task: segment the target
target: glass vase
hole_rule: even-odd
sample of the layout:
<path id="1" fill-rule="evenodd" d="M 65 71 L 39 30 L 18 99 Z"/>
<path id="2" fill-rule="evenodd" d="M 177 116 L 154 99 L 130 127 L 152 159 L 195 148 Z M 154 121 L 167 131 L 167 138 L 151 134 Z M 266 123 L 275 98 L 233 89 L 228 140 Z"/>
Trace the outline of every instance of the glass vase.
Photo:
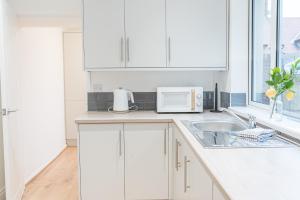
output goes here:
<path id="1" fill-rule="evenodd" d="M 281 96 L 277 97 L 277 99 L 273 100 L 270 101 L 271 111 L 270 118 L 277 121 L 281 121 L 282 120 L 283 112 L 283 103 L 281 99 Z"/>

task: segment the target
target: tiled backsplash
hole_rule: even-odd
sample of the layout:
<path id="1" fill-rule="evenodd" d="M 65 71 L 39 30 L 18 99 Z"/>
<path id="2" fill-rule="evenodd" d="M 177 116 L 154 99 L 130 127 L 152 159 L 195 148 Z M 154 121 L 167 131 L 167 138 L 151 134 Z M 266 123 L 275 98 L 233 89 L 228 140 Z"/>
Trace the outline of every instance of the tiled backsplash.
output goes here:
<path id="1" fill-rule="evenodd" d="M 97 92 L 93 93 L 88 93 L 88 111 L 107 111 L 109 107 L 113 106 L 113 93 L 111 92 Z M 134 92 L 135 105 L 137 105 L 139 109 L 140 110 L 151 111 L 151 110 L 155 111 L 156 109 L 156 92 Z M 212 92 L 204 92 L 204 109 L 212 109 L 214 106 L 214 93 Z"/>
<path id="2" fill-rule="evenodd" d="M 235 93 L 221 92 L 221 107 L 227 108 L 231 106 L 246 106 L 247 102 L 246 97 L 246 93 Z"/>

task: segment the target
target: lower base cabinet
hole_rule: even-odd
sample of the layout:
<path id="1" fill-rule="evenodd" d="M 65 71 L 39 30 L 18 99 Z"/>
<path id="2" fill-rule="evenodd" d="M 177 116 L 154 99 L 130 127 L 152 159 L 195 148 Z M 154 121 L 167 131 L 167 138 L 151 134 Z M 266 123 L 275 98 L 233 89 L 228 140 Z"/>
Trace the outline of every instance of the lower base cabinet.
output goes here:
<path id="1" fill-rule="evenodd" d="M 80 180 L 80 190 L 81 200 L 150 200 L 156 200 L 169 199 L 169 127 L 168 123 L 123 123 L 119 124 L 79 125 L 79 158 Z"/>
<path id="2" fill-rule="evenodd" d="M 213 200 L 228 200 L 230 199 L 224 196 L 226 195 L 223 195 L 223 194 L 219 188 L 215 183 L 213 186 Z"/>
<path id="3" fill-rule="evenodd" d="M 172 129 L 174 135 L 173 146 L 173 166 L 174 186 L 173 184 L 174 192 L 174 200 L 229 200 L 221 191 L 216 184 L 214 184 L 212 179 L 210 175 L 206 170 L 190 146 L 186 141 L 180 131 L 174 126 Z"/>
<path id="4" fill-rule="evenodd" d="M 79 126 L 79 138 L 78 142 L 79 148 L 80 191 L 81 200 L 165 200 L 169 199 L 178 200 L 229 200 L 213 182 L 212 178 L 196 155 L 179 130 L 174 125 L 171 130 L 168 123 L 121 123 L 119 124 L 88 124 Z"/>
<path id="5" fill-rule="evenodd" d="M 124 200 L 124 146 L 122 142 L 123 132 L 123 124 L 106 124 L 104 125 L 80 125 L 79 130 L 80 130 L 79 139 L 79 157 L 80 179 L 80 190 L 81 200 L 120 200 Z"/>
<path id="6" fill-rule="evenodd" d="M 125 200 L 141 200 L 169 199 L 168 191 L 169 165 L 168 166 L 169 158 L 169 154 L 168 145 L 169 137 L 168 124 L 163 123 L 159 124 L 124 124 L 125 142 Z"/>
<path id="7" fill-rule="evenodd" d="M 212 188 L 213 184 L 212 180 L 200 162 L 195 154 L 186 142 L 177 128 L 173 128 L 175 137 L 174 138 L 174 153 L 175 157 L 174 162 L 175 167 L 174 172 L 174 200 L 212 200 Z"/>

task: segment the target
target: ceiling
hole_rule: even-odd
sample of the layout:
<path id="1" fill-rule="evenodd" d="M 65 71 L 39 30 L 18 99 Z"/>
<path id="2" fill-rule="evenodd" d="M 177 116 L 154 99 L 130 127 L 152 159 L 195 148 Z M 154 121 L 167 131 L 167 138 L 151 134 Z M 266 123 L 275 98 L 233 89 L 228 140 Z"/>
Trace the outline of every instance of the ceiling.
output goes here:
<path id="1" fill-rule="evenodd" d="M 83 0 L 8 0 L 6 1 L 10 2 L 15 11 L 17 15 L 21 16 L 40 17 L 77 17 L 81 15 L 81 1 Z"/>

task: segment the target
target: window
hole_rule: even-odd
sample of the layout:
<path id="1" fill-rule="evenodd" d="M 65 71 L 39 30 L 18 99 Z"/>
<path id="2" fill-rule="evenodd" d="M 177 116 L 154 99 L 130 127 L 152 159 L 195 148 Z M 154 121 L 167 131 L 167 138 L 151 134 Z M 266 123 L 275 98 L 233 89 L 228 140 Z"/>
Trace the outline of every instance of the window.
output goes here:
<path id="1" fill-rule="evenodd" d="M 278 39 L 278 55 L 277 57 L 278 61 L 278 65 L 283 68 L 287 67 L 288 63 L 292 62 L 295 59 L 300 57 L 300 14 L 299 10 L 300 6 L 300 1 L 296 0 L 281 0 L 279 3 L 279 16 L 278 31 L 277 35 Z M 285 98 L 282 99 L 284 107 L 285 114 L 295 117 L 300 118 L 300 73 L 296 81 L 296 85 L 294 89 L 297 92 L 294 100 L 289 102 L 285 100 Z"/>
<path id="2" fill-rule="evenodd" d="M 251 64 L 251 98 L 250 102 L 262 105 L 269 105 L 269 99 L 265 96 L 265 92 L 268 86 L 265 82 L 269 78 L 269 74 L 271 67 L 278 66 L 284 68 L 288 67 L 289 63 L 295 59 L 300 57 L 300 14 L 299 9 L 300 5 L 300 1 L 294 0 L 252 0 L 252 21 Z M 292 101 L 288 101 L 283 98 L 284 112 L 287 115 L 294 117 L 300 118 L 300 72 L 294 89 L 296 92 L 296 98 Z"/>
<path id="3" fill-rule="evenodd" d="M 265 92 L 269 86 L 264 82 L 268 79 L 270 68 L 274 62 L 272 62 L 272 49 L 274 48 L 272 35 L 273 31 L 273 23 L 272 8 L 275 4 L 275 1 L 267 0 L 253 0 L 252 9 L 253 13 L 252 24 L 252 67 L 252 84 L 251 90 L 252 94 L 251 97 L 253 102 L 265 104 L 269 104 L 269 99 L 265 96 Z"/>

